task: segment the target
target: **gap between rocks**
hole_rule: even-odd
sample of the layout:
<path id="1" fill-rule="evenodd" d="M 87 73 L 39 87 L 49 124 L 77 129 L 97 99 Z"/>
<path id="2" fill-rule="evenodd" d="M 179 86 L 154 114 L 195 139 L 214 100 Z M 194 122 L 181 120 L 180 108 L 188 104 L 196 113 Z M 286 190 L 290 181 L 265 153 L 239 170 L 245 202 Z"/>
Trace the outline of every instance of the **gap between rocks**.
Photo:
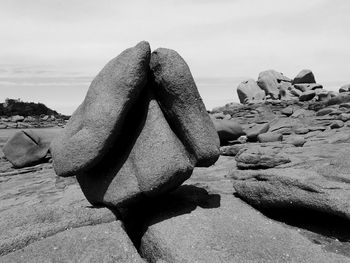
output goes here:
<path id="1" fill-rule="evenodd" d="M 350 257 L 350 229 L 348 220 L 342 218 L 338 216 L 305 208 L 284 208 L 280 207 L 276 208 L 264 208 L 252 206 L 270 219 L 277 221 L 288 227 L 294 228 L 313 242 L 322 246 L 324 250 Z"/>

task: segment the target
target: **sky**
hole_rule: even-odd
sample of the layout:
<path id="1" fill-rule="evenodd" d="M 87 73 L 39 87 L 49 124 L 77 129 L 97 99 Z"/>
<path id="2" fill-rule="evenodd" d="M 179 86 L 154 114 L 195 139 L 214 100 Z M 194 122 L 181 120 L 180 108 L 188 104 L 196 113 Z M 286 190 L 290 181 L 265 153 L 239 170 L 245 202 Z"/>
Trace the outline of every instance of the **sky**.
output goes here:
<path id="1" fill-rule="evenodd" d="M 108 61 L 125 49 L 143 40 L 149 41 L 153 50 L 159 47 L 171 48 L 179 52 L 188 63 L 207 108 L 219 106 L 231 101 L 237 101 L 236 87 L 243 80 L 249 78 L 257 79 L 259 72 L 268 69 L 276 69 L 292 79 L 301 69 L 312 69 L 318 82 L 324 85 L 325 89 L 336 90 L 342 85 L 350 83 L 350 0 L 297 0 L 293 1 L 281 0 L 162 0 L 144 1 L 92 0 L 0 0 L 0 102 L 8 98 L 20 98 L 25 101 L 42 102 L 62 113 L 69 114 L 81 103 L 92 79 Z"/>

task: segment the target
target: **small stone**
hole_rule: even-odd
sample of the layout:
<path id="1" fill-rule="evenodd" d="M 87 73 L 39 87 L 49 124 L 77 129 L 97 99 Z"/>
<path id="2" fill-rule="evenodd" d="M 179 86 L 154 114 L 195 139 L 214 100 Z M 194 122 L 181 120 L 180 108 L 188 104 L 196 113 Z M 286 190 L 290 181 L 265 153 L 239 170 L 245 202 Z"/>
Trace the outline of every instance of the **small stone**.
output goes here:
<path id="1" fill-rule="evenodd" d="M 302 147 L 304 145 L 306 141 L 304 137 L 300 136 L 294 136 L 290 139 L 290 143 L 297 147 Z"/>
<path id="2" fill-rule="evenodd" d="M 257 137 L 257 138 L 260 143 L 272 142 L 281 141 L 283 140 L 283 135 L 278 133 L 266 132 L 268 133 L 259 134 Z"/>
<path id="3" fill-rule="evenodd" d="M 335 129 L 342 128 L 344 126 L 344 122 L 340 120 L 335 120 L 335 122 L 334 120 L 330 126 L 331 129 Z"/>
<path id="4" fill-rule="evenodd" d="M 308 101 L 314 98 L 316 94 L 316 92 L 312 90 L 308 90 L 310 91 L 306 91 L 301 94 L 299 98 L 299 101 Z"/>
<path id="5" fill-rule="evenodd" d="M 270 126 L 268 123 L 264 123 L 266 124 L 257 124 L 255 125 L 251 128 L 246 131 L 247 137 L 249 141 L 257 141 L 257 138 L 259 134 L 261 134 L 265 133 L 269 130 Z"/>

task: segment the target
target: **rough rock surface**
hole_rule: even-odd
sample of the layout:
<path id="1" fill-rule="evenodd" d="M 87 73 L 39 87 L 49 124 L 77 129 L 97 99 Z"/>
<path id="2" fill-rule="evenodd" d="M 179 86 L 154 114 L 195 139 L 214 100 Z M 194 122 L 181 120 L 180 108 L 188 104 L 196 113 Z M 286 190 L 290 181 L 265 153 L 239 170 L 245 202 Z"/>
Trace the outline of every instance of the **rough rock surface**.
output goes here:
<path id="1" fill-rule="evenodd" d="M 218 144 L 219 146 L 219 140 L 214 127 L 207 113 L 194 81 L 188 65 L 176 51 L 164 48 L 160 48 L 152 52 L 150 65 L 155 81 L 155 94 L 158 100 L 166 118 L 176 134 L 184 144 L 186 148 L 193 156 L 194 161 L 193 165 L 206 167 L 212 165 L 217 160 L 219 153 Z"/>
<path id="2" fill-rule="evenodd" d="M 251 79 L 241 82 L 237 88 L 237 92 L 239 99 L 242 104 L 249 102 L 262 101 L 265 97 L 265 92 L 258 85 L 255 80 Z"/>
<path id="3" fill-rule="evenodd" d="M 229 141 L 232 141 L 237 139 L 241 136 L 246 134 L 245 133 L 242 128 L 240 124 L 233 120 L 227 120 L 213 119 L 214 126 L 219 136 L 221 145 L 223 145 Z"/>
<path id="4" fill-rule="evenodd" d="M 245 131 L 248 139 L 250 141 L 257 141 L 258 134 L 259 135 L 265 133 L 269 130 L 270 127 L 268 123 L 263 123 L 265 124 L 256 124 L 251 127 Z"/>
<path id="5" fill-rule="evenodd" d="M 22 256 L 29 260 L 42 256 L 65 259 L 68 255 L 72 258 L 81 259 L 81 255 L 93 255 L 92 251 L 101 256 L 96 262 L 103 262 L 103 256 L 97 251 L 105 251 L 114 247 L 122 253 L 124 246 L 129 248 L 130 242 L 120 228 L 121 222 L 116 220 L 116 214 L 124 223 L 124 228 L 138 250 L 148 262 L 313 262 L 348 262 L 350 243 L 346 233 L 347 225 L 341 226 L 324 217 L 325 223 L 317 226 L 320 230 L 311 227 L 322 222 L 323 216 L 308 219 L 304 212 L 302 223 L 290 223 L 287 218 L 277 219 L 261 213 L 235 196 L 232 178 L 227 176 L 229 170 L 238 172 L 234 157 L 222 156 L 215 165 L 208 168 L 196 168 L 187 183 L 167 195 L 143 202 L 125 213 L 121 211 L 120 216 L 105 208 L 93 208 L 88 204 L 73 177 L 68 178 L 56 177 L 50 163 L 42 164 L 31 168 L 14 169 L 7 160 L 0 158 L 0 230 L 2 254 L 0 262 L 22 261 Z M 277 149 L 291 158 L 290 168 L 278 168 L 282 172 L 287 169 L 318 169 L 319 175 L 335 177 L 336 182 L 341 180 L 345 183 L 350 170 L 347 156 L 349 141 L 329 143 L 329 138 L 335 138 L 332 130 L 319 131 L 318 137 L 310 137 L 301 149 L 282 142 L 271 144 L 263 144 L 265 148 Z M 255 106 L 261 121 L 271 117 L 271 113 Z M 257 142 L 237 145 L 241 148 L 256 147 Z M 134 255 L 135 249 L 131 247 L 125 261 Z M 340 128 L 338 134 L 348 133 L 349 127 Z M 108 229 L 113 228 L 118 235 L 112 236 Z M 0 135 L 0 143 L 7 141 Z M 109 255 L 115 255 L 111 249 Z M 310 225 L 304 224 L 307 219 Z M 96 242 L 103 239 L 107 242 Z M 315 120 L 314 127 L 319 122 Z"/>
<path id="6" fill-rule="evenodd" d="M 220 194 L 214 191 L 207 193 L 200 189 L 187 190 L 183 187 L 171 194 L 168 203 L 157 209 L 150 217 L 147 230 L 141 240 L 141 254 L 150 262 L 157 262 L 161 260 L 168 262 L 216 262 L 331 262 L 346 262 L 349 258 L 323 251 L 320 246 L 312 242 L 295 230 L 286 228 L 282 225 L 267 218 L 232 195 Z M 164 213 L 164 209 L 170 213 Z"/>
<path id="7" fill-rule="evenodd" d="M 23 131 L 16 132 L 6 143 L 3 148 L 4 155 L 16 168 L 20 168 L 37 164 L 43 161 L 47 155 L 49 151 L 50 144 L 53 139 L 59 133 L 51 132 L 43 132 L 31 130 L 21 130 Z"/>
<path id="8" fill-rule="evenodd" d="M 262 169 L 271 168 L 282 164 L 289 163 L 290 159 L 286 156 L 280 153 L 279 149 L 273 149 L 261 147 L 255 147 L 257 148 L 243 149 L 237 153 L 235 158 L 237 163 L 237 167 L 240 169 Z"/>
<path id="9" fill-rule="evenodd" d="M 146 263 L 141 258 L 136 249 L 122 227 L 121 221 L 116 222 L 100 224 L 96 226 L 86 226 L 64 231 L 52 236 L 46 238 L 8 255 L 2 258 L 3 262 L 30 262 L 34 263 L 41 262 L 112 262 L 123 263 L 127 262 L 134 263 Z"/>
<path id="10" fill-rule="evenodd" d="M 156 100 L 149 97 L 147 108 L 147 116 L 144 116 L 144 126 L 139 128 L 139 134 L 131 147 L 127 138 L 121 138 L 119 146 L 105 156 L 103 160 L 93 169 L 77 176 L 78 181 L 87 199 L 93 204 L 113 206 L 121 205 L 125 206 L 127 202 L 139 199 L 145 195 L 152 195 L 166 191 L 177 187 L 191 175 L 193 168 L 186 149 L 171 129 L 164 116 Z M 131 127 L 126 126 L 124 130 L 130 132 L 125 134 L 130 136 Z M 122 162 L 115 162 L 116 158 L 122 160 Z M 136 109 L 134 114 L 139 114 L 138 109 Z M 127 148 L 127 152 L 123 151 L 123 147 Z M 121 142 L 125 143 L 124 147 Z"/>
<path id="11" fill-rule="evenodd" d="M 260 73 L 257 82 L 259 86 L 262 90 L 264 90 L 266 95 L 270 95 L 273 98 L 277 99 L 279 98 L 279 94 L 280 82 L 285 81 L 290 82 L 290 80 L 281 73 L 278 72 L 274 70 L 268 70 Z"/>
<path id="12" fill-rule="evenodd" d="M 145 86 L 147 81 L 148 66 L 150 58 L 150 45 L 146 42 L 141 42 L 134 47 L 125 50 L 118 56 L 110 61 L 93 80 L 83 102 L 73 114 L 63 131 L 52 143 L 51 151 L 54 159 L 54 167 L 57 174 L 61 176 L 71 176 L 86 170 L 96 165 L 101 160 L 120 133 L 125 122 L 125 118 L 127 113 L 135 103 L 140 93 Z"/>
<path id="13" fill-rule="evenodd" d="M 262 143 L 267 142 L 269 142 L 282 141 L 283 137 L 283 135 L 278 133 L 270 132 L 265 132 L 267 133 L 262 133 L 257 136 L 258 141 Z"/>

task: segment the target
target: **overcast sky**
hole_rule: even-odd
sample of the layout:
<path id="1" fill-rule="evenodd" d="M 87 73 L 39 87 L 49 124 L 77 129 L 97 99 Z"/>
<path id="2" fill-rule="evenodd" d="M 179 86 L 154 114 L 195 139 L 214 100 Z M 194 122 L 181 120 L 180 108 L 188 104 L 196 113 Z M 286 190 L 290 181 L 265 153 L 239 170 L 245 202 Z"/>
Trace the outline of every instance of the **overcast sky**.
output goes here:
<path id="1" fill-rule="evenodd" d="M 234 80 L 249 77 L 256 79 L 259 72 L 263 70 L 273 68 L 292 78 L 303 68 L 312 68 L 318 82 L 332 86 L 350 83 L 350 0 L 298 0 L 294 1 L 280 0 L 192 0 L 115 1 L 109 0 L 0 0 L 0 75 L 3 81 L 0 85 L 0 101 L 7 97 L 19 97 L 36 101 L 40 100 L 56 106 L 75 107 L 81 102 L 91 79 L 85 79 L 71 86 L 66 81 L 63 87 L 59 85 L 47 86 L 38 80 L 38 85 L 25 85 L 5 78 L 24 78 L 30 82 L 30 77 L 67 76 L 83 76 L 92 77 L 111 59 L 127 48 L 142 40 L 149 41 L 152 48 L 165 47 L 177 50 L 187 61 L 196 80 L 200 83 L 209 78 L 232 79 L 232 86 L 222 88 L 223 99 L 228 100 L 229 91 L 234 96 L 236 85 Z M 211 91 L 203 90 L 204 100 L 214 98 L 220 100 L 220 84 L 215 89 L 215 82 Z"/>

